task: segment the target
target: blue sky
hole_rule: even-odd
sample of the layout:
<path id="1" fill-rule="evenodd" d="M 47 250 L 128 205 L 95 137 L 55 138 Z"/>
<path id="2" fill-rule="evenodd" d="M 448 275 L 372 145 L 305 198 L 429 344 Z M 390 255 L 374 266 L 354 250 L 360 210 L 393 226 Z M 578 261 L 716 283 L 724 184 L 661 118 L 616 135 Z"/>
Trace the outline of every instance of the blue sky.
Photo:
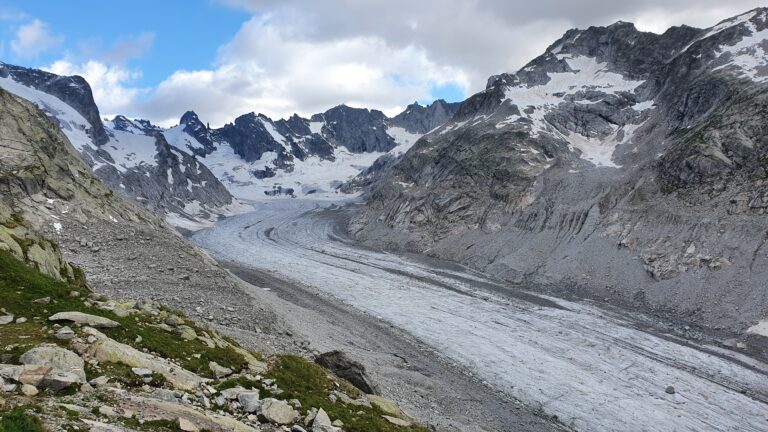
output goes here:
<path id="1" fill-rule="evenodd" d="M 618 20 L 634 22 L 640 30 L 662 32 L 671 25 L 686 24 L 704 27 L 763 4 L 763 0 L 664 0 L 639 0 L 631 3 L 608 0 L 565 1 L 561 0 L 379 0 L 166 0 L 119 2 L 88 0 L 0 0 L 0 60 L 66 75 L 81 75 L 89 81 L 103 117 L 119 114 L 150 119 L 166 127 L 176 123 L 185 110 L 196 110 L 202 119 L 216 126 L 233 120 L 236 116 L 253 111 L 277 117 L 318 113 L 341 103 L 382 110 L 392 116 L 414 101 L 426 103 L 438 98 L 457 102 L 483 89 L 489 75 L 516 71 L 571 28 L 610 24 Z"/>
<path id="2" fill-rule="evenodd" d="M 178 69 L 197 69 L 210 67 L 216 58 L 217 49 L 233 37 L 243 23 L 250 19 L 251 14 L 244 10 L 204 1 L 174 0 L 133 0 L 129 2 L 116 3 L 109 1 L 61 1 L 25 0 L 17 2 L 0 1 L 0 10 L 18 13 L 33 19 L 38 19 L 48 24 L 53 34 L 63 37 L 62 46 L 31 58 L 18 56 L 6 46 L 1 54 L 10 62 L 33 66 L 46 66 L 67 55 L 76 59 L 93 55 L 95 51 L 107 50 L 117 44 L 137 38 L 143 34 L 153 34 L 152 44 L 137 58 L 129 60 L 128 64 L 141 66 L 142 77 L 135 83 L 140 86 L 154 86 Z M 18 26 L 27 23 L 30 19 L 17 19 L 3 22 L 3 36 L 5 40 L 10 40 Z M 78 3 L 82 7 L 72 7 Z"/>

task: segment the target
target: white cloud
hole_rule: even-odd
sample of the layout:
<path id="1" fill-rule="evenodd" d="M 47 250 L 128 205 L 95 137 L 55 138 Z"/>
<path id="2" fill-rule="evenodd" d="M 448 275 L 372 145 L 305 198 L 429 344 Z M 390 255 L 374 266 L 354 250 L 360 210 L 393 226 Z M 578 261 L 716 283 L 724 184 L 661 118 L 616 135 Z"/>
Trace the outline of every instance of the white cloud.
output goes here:
<path id="1" fill-rule="evenodd" d="M 160 84 L 152 97 L 142 104 L 142 112 L 166 124 L 176 122 L 184 109 L 193 109 L 205 120 L 216 126 L 232 121 L 236 116 L 252 111 L 262 112 L 273 117 L 286 117 L 295 113 L 310 115 L 340 103 L 383 110 L 390 113 L 397 112 L 404 103 L 430 98 L 434 85 L 453 84 L 469 90 L 468 76 L 462 70 L 433 62 L 423 49 L 412 45 L 393 47 L 380 37 L 356 37 L 318 42 L 296 36 L 292 27 L 278 27 L 263 18 L 253 18 L 243 26 L 233 40 L 221 48 L 216 67 L 211 70 L 177 72 Z"/>
<path id="2" fill-rule="evenodd" d="M 75 63 L 65 60 L 60 60 L 43 69 L 59 75 L 79 75 L 86 79 L 92 88 L 93 94 L 101 114 L 105 116 L 134 111 L 136 105 L 140 96 L 147 94 L 149 89 L 130 87 L 130 84 L 141 77 L 141 71 L 131 70 L 121 66 L 108 65 L 98 61 L 92 60 L 82 63 Z"/>
<path id="3" fill-rule="evenodd" d="M 62 43 L 64 38 L 53 34 L 47 24 L 35 18 L 32 22 L 19 27 L 14 38 L 10 44 L 12 50 L 19 58 L 33 58 L 50 49 L 57 47 Z"/>

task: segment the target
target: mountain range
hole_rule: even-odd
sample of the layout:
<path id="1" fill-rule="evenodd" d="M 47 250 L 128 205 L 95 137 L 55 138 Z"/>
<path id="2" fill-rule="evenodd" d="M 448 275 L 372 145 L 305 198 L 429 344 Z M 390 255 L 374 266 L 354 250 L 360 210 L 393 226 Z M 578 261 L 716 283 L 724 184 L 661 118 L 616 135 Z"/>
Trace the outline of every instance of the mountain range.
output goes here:
<path id="1" fill-rule="evenodd" d="M 293 197 L 333 199 L 362 191 L 367 203 L 347 227 L 359 241 L 375 247 L 424 253 L 460 262 L 509 282 L 567 295 L 578 295 L 655 312 L 716 330 L 745 330 L 764 317 L 768 302 L 761 288 L 768 282 L 765 219 L 768 202 L 768 144 L 766 126 L 768 75 L 768 9 L 759 8 L 721 22 L 711 28 L 673 27 L 662 34 L 643 32 L 630 23 L 570 30 L 519 71 L 491 76 L 484 90 L 457 104 L 439 100 L 426 107 L 415 103 L 391 119 L 379 111 L 341 105 L 311 116 L 275 120 L 250 112 L 219 128 L 210 128 L 193 110 L 182 114 L 179 125 L 166 129 L 122 115 L 103 122 L 86 80 L 5 64 L 0 67 L 0 87 L 33 102 L 54 119 L 94 173 L 114 191 L 132 197 L 181 228 L 196 229 L 246 209 L 245 201 Z"/>

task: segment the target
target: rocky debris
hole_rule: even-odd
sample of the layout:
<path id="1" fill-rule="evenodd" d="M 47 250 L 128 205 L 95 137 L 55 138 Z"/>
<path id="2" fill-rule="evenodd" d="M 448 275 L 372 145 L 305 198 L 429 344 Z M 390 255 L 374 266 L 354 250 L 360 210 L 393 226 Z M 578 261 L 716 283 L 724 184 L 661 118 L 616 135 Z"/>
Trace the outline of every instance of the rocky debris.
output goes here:
<path id="1" fill-rule="evenodd" d="M 47 319 L 50 321 L 70 321 L 77 324 L 98 328 L 109 328 L 120 327 L 119 323 L 110 319 L 103 317 L 77 312 L 58 312 Z"/>
<path id="2" fill-rule="evenodd" d="M 349 358 L 344 352 L 338 351 L 331 351 L 320 355 L 315 359 L 316 363 L 332 371 L 341 378 L 345 379 L 362 391 L 368 394 L 377 394 L 378 391 L 375 385 L 367 374 L 364 366 L 360 363 Z"/>
<path id="3" fill-rule="evenodd" d="M 292 406 L 285 401 L 271 398 L 262 400 L 259 412 L 261 416 L 271 423 L 282 425 L 287 425 L 293 423 L 299 419 L 300 415 Z"/>
<path id="4" fill-rule="evenodd" d="M 132 347 L 113 340 L 94 328 L 86 327 L 84 333 L 95 338 L 94 342 L 82 348 L 84 354 L 100 362 L 122 363 L 135 368 L 144 368 L 158 373 L 162 375 L 178 389 L 194 389 L 207 380 L 170 362 L 166 359 L 141 352 Z"/>
<path id="5" fill-rule="evenodd" d="M 667 386 L 665 389 L 665 391 L 666 393 L 672 395 L 670 394 L 675 394 L 676 392 L 675 388 L 672 386 Z"/>

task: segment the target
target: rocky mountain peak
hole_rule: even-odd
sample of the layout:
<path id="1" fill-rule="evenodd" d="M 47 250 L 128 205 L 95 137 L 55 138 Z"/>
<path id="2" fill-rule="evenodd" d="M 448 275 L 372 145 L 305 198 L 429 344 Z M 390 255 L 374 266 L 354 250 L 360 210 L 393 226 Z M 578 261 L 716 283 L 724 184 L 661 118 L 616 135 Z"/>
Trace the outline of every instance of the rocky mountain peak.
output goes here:
<path id="1" fill-rule="evenodd" d="M 408 132 L 420 134 L 424 134 L 443 124 L 449 120 L 456 112 L 460 103 L 449 103 L 442 99 L 438 99 L 429 105 L 424 106 L 416 102 L 407 106 L 403 112 L 392 118 L 391 125 L 404 128 Z"/>
<path id="2" fill-rule="evenodd" d="M 26 87 L 30 87 L 54 96 L 74 109 L 87 120 L 90 126 L 88 132 L 94 143 L 99 146 L 109 142 L 109 137 L 102 123 L 99 112 L 94 100 L 91 88 L 85 79 L 79 76 L 61 76 L 41 70 L 12 65 L 0 62 L 0 79 L 12 81 Z"/>
<path id="3" fill-rule="evenodd" d="M 199 156 L 204 156 L 214 151 L 216 149 L 211 132 L 207 125 L 202 122 L 194 111 L 187 111 L 182 116 L 180 120 L 180 126 L 183 126 L 183 131 L 198 141 L 202 147 L 188 146 L 193 153 Z"/>

